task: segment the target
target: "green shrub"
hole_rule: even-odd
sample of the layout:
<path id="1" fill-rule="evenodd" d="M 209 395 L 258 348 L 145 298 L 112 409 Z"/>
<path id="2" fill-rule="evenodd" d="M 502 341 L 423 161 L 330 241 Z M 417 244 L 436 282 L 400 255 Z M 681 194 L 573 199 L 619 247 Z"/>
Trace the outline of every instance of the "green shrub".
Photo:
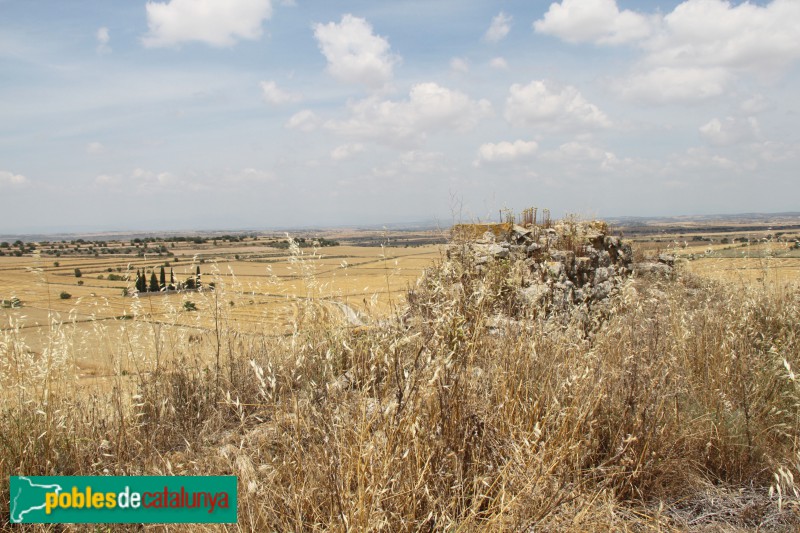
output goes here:
<path id="1" fill-rule="evenodd" d="M 69 299 L 73 296 L 65 291 L 62 291 L 60 294 L 60 299 L 64 300 Z"/>

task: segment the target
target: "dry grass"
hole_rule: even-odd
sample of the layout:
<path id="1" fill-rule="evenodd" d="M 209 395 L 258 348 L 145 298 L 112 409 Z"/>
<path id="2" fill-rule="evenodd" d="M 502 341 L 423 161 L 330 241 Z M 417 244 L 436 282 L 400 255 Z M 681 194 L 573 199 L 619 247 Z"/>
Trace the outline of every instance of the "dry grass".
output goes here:
<path id="1" fill-rule="evenodd" d="M 133 320 L 92 322 L 92 328 L 119 328 L 119 343 L 91 347 L 65 316 L 48 324 L 40 355 L 32 357 L 16 324 L 0 332 L 0 372 L 7 395 L 0 421 L 0 513 L 7 513 L 8 475 L 231 474 L 239 476 L 239 524 L 227 529 L 252 531 L 346 530 L 701 531 L 788 530 L 800 526 L 797 478 L 800 474 L 800 310 L 800 290 L 796 285 L 780 292 L 727 286 L 687 275 L 673 281 L 632 279 L 597 312 L 593 331 L 587 335 L 580 310 L 546 319 L 509 301 L 516 269 L 499 261 L 480 279 L 456 259 L 436 264 L 409 293 L 409 306 L 394 301 L 394 312 L 365 328 L 349 328 L 339 314 L 322 312 L 315 298 L 300 298 L 291 334 L 279 337 L 241 328 L 235 311 L 247 296 L 234 277 L 216 276 L 217 291 L 202 294 L 195 328 L 186 327 L 180 310 L 152 322 L 143 298 L 131 310 Z M 108 360 L 115 386 L 82 394 L 75 363 L 88 352 Z M 295 250 L 291 262 L 308 297 L 318 296 L 322 285 L 308 261 Z M 144 529 L 203 530 L 202 526 L 175 526 Z M 514 308 L 515 319 L 496 317 Z"/>

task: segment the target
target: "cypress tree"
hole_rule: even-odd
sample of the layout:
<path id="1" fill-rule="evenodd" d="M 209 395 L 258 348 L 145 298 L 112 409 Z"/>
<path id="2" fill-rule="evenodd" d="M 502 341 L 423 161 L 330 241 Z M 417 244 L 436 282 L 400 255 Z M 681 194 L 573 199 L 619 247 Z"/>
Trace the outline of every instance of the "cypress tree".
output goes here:
<path id="1" fill-rule="evenodd" d="M 201 276 L 199 264 L 196 269 L 196 274 L 195 285 L 198 289 L 201 285 Z"/>
<path id="2" fill-rule="evenodd" d="M 166 281 L 165 270 L 163 266 L 160 267 L 160 272 L 159 279 L 160 289 L 164 289 L 166 286 Z"/>
<path id="3" fill-rule="evenodd" d="M 158 292 L 159 290 L 159 283 L 154 270 L 151 274 L 149 291 L 152 292 Z"/>

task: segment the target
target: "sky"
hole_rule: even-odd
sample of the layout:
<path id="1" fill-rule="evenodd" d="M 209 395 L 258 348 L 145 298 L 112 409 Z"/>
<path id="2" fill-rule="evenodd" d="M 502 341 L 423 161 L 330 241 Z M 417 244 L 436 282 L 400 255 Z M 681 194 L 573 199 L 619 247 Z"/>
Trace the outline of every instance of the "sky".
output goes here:
<path id="1" fill-rule="evenodd" d="M 498 209 L 550 208 L 554 213 L 598 217 L 800 211 L 800 67 L 800 1 L 640 0 L 485 1 L 481 0 L 326 1 L 320 0 L 0 0 L 0 233 L 75 231 L 244 229 L 352 225 L 497 218 Z"/>

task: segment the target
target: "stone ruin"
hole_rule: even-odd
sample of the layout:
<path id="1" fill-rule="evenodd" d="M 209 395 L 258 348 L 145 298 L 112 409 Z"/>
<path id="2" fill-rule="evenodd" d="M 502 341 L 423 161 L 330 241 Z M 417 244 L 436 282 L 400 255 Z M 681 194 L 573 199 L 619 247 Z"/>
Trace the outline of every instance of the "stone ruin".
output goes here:
<path id="1" fill-rule="evenodd" d="M 580 221 L 568 219 L 551 223 L 548 218 L 545 224 L 539 225 L 529 220 L 519 225 L 511 221 L 504 224 L 460 225 L 453 228 L 453 237 L 448 256 L 460 255 L 478 277 L 487 272 L 493 262 L 509 261 L 515 264 L 523 264 L 521 286 L 516 289 L 516 301 L 524 307 L 549 312 L 563 310 L 582 305 L 589 307 L 608 298 L 616 288 L 636 271 L 660 275 L 671 275 L 674 258 L 670 256 L 660 256 L 657 262 L 635 264 L 630 243 L 610 234 L 609 226 L 603 221 Z M 483 234 L 476 238 L 476 232 L 484 230 Z"/>

